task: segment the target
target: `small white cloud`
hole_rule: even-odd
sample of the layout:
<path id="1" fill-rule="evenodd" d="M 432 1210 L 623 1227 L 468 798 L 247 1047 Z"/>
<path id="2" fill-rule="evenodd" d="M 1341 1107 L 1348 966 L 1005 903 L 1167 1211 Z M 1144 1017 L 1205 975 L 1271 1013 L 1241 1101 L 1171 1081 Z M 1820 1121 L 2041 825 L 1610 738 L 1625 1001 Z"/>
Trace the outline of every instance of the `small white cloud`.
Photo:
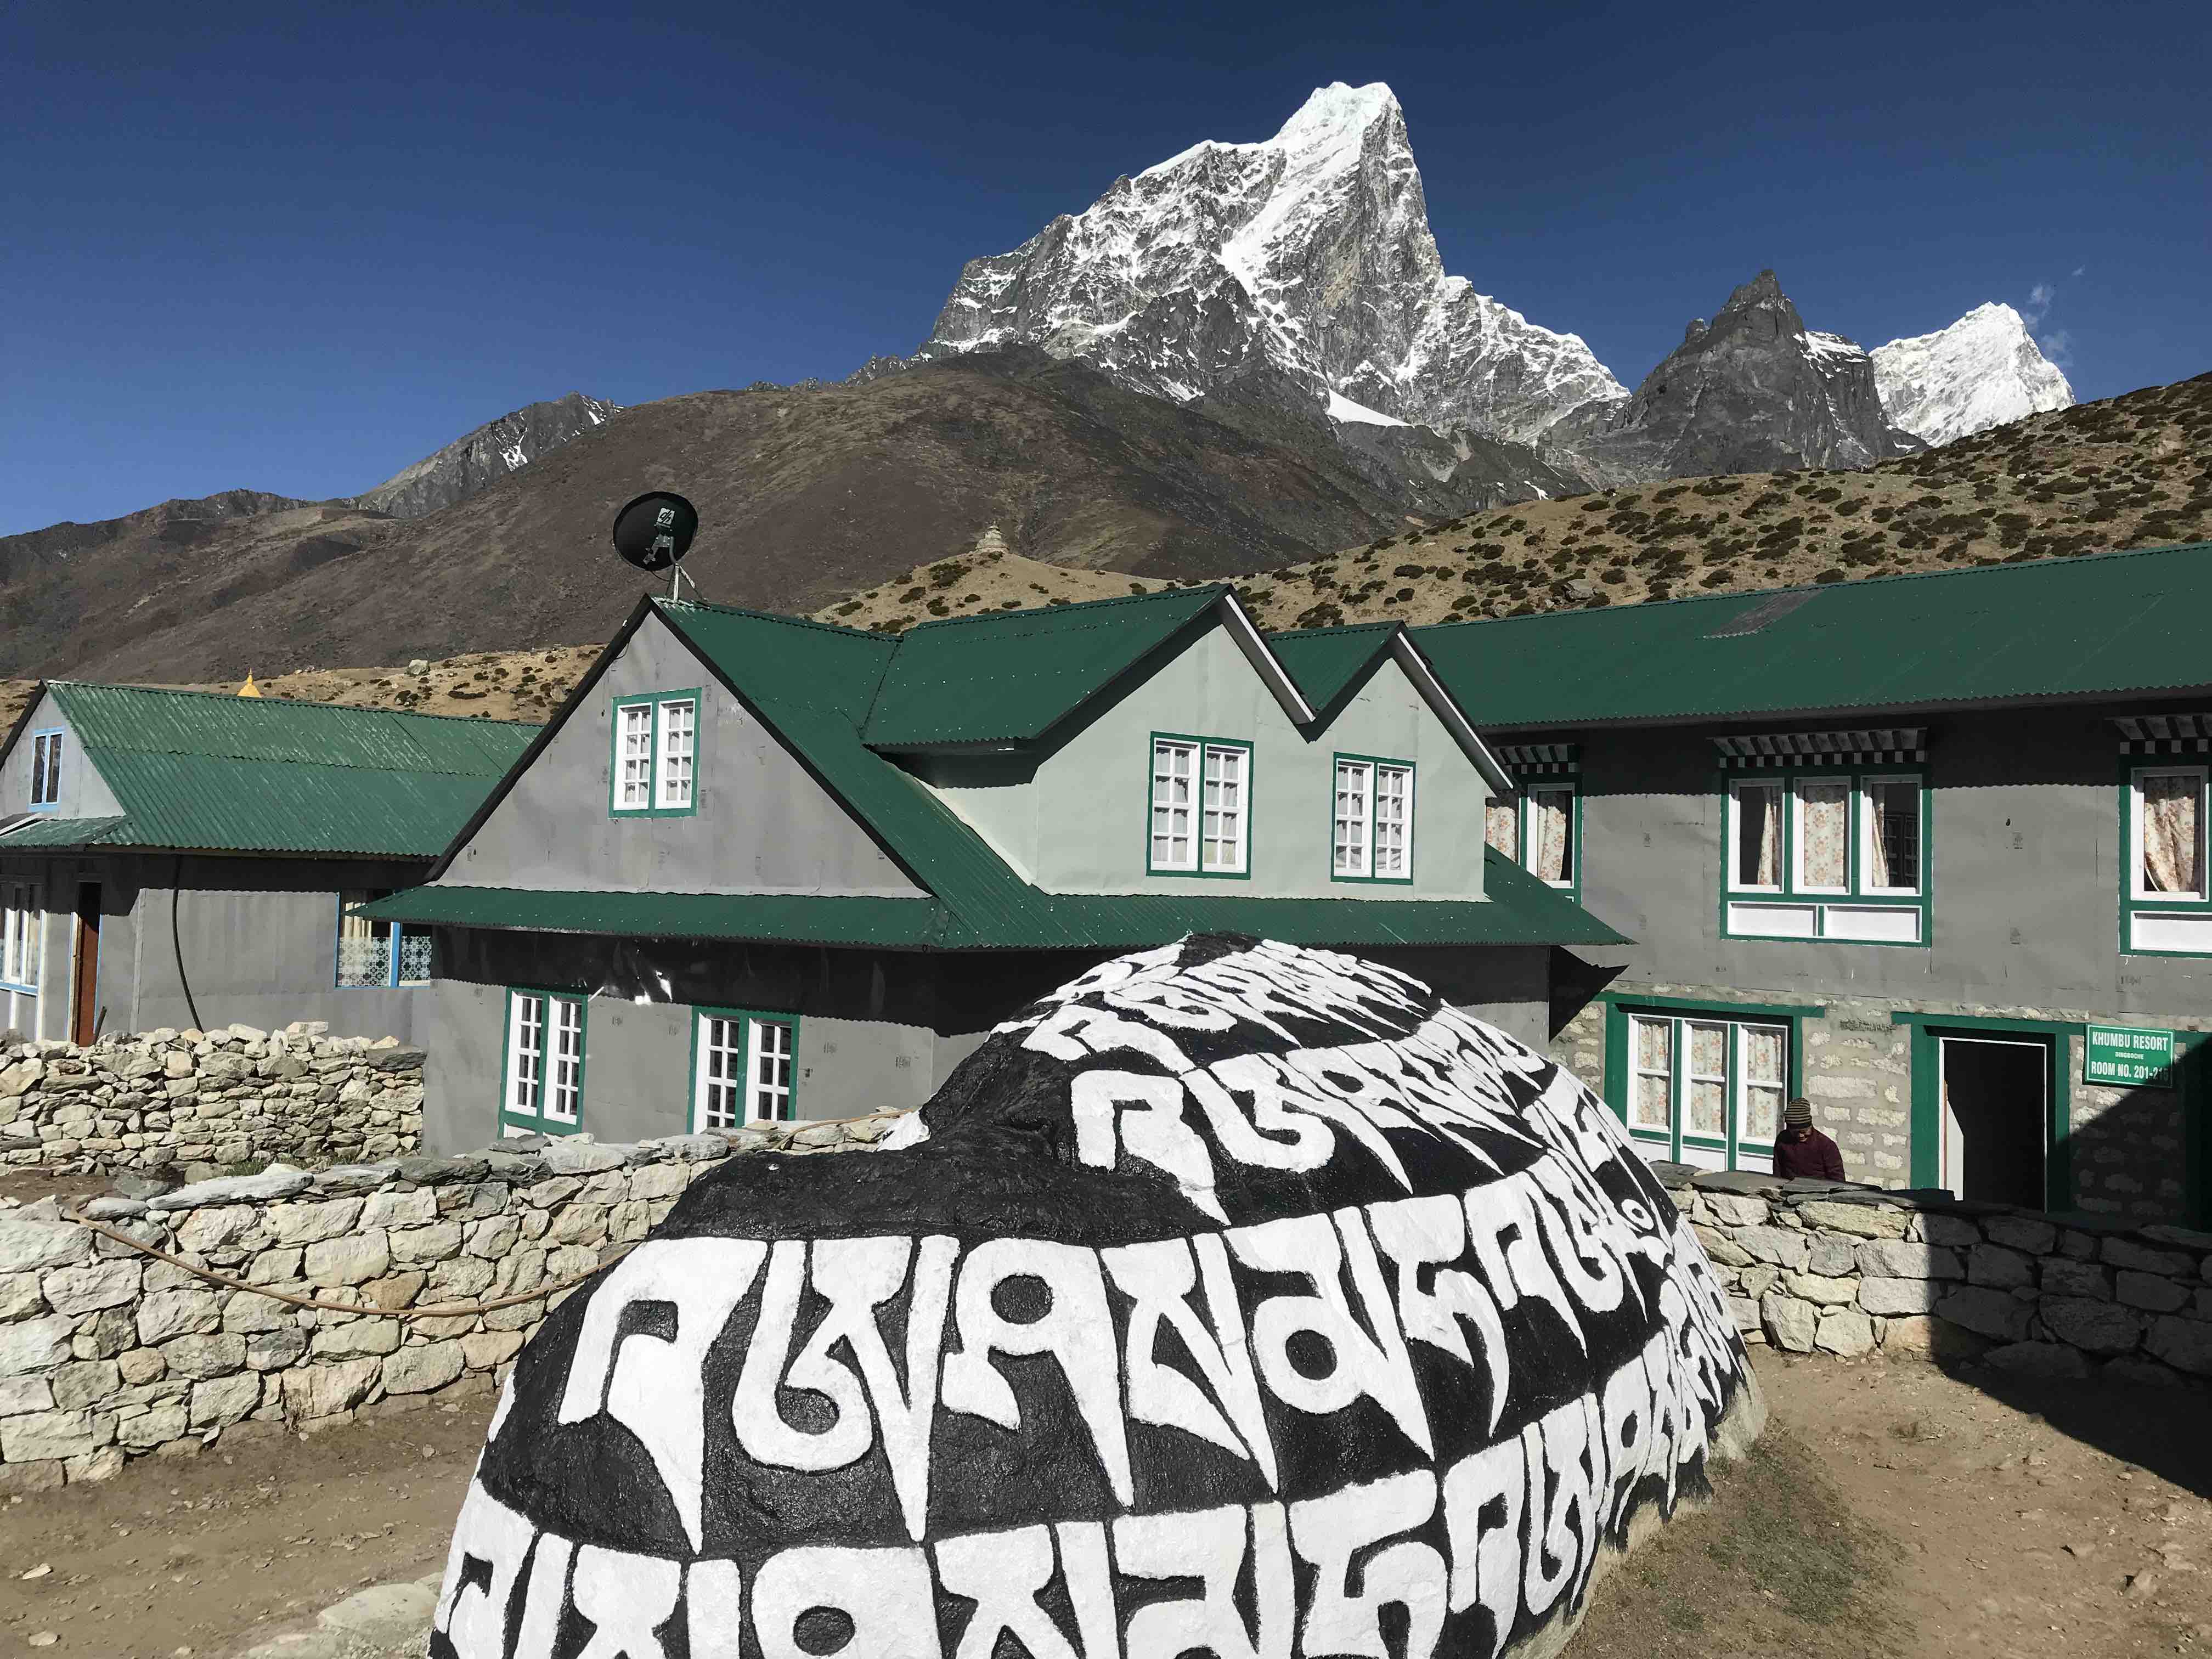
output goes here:
<path id="1" fill-rule="evenodd" d="M 2077 278 L 2085 274 L 2086 267 L 2075 267 L 2070 274 L 2072 277 Z"/>
<path id="2" fill-rule="evenodd" d="M 2047 309 L 2054 296 L 2054 289 L 2050 284 L 2039 283 L 2031 289 L 2029 298 L 2031 306 L 2042 309 Z"/>
<path id="3" fill-rule="evenodd" d="M 2062 329 L 2046 332 L 2036 337 L 2036 343 L 2047 361 L 2062 368 L 2068 367 L 2071 361 L 2071 343 L 2069 331 Z"/>

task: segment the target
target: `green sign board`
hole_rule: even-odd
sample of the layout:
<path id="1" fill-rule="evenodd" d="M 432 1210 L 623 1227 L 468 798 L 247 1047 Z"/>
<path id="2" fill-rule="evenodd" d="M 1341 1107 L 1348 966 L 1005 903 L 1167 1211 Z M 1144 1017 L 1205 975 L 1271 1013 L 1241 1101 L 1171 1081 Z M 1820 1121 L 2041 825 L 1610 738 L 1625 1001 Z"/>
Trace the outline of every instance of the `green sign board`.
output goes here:
<path id="1" fill-rule="evenodd" d="M 2172 1067 L 2175 1058 L 2174 1033 L 2171 1030 L 2108 1026 L 2092 1024 L 2086 1027 L 2084 1079 L 2085 1083 L 2172 1088 Z"/>

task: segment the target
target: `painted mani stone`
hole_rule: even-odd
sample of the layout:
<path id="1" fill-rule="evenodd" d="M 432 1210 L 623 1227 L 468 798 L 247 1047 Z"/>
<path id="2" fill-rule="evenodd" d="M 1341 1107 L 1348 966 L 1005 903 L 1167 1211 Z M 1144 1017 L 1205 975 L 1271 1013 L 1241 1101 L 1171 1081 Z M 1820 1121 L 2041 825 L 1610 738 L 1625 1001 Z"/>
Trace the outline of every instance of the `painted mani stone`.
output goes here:
<path id="1" fill-rule="evenodd" d="M 1707 1460 L 1747 1446 L 1762 1412 L 1745 1352 L 1698 1244 L 1600 1102 L 1562 1068 L 1399 973 L 1345 956 L 1243 939 L 1199 938 L 1103 964 L 997 1030 L 875 1154 L 737 1158 L 693 1186 L 656 1232 L 555 1310 L 514 1367 L 455 1532 L 430 1644 L 434 1659 L 1133 1659 L 1490 1656 L 1572 1623 L 1601 1560 L 1706 1487 Z"/>

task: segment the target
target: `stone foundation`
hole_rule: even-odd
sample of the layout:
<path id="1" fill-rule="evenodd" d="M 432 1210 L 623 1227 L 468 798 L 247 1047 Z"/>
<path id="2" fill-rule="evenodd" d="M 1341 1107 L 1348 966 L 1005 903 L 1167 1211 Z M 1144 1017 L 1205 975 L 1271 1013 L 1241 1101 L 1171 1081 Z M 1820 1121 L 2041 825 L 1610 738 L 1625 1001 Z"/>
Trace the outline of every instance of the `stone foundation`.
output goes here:
<path id="1" fill-rule="evenodd" d="M 268 1033 L 238 1024 L 214 1032 L 164 1030 L 134 1036 L 103 1037 L 88 1048 L 43 1041 L 0 1049 L 0 1164 L 80 1173 L 285 1162 L 310 1165 L 395 1157 L 416 1152 L 421 1141 L 423 1053 L 391 1039 L 333 1038 L 315 1021 Z"/>
<path id="2" fill-rule="evenodd" d="M 563 1291 L 487 1312 L 398 1320 L 307 1309 L 212 1283 L 62 1218 L 52 1199 L 0 1211 L 0 1490 L 34 1490 L 113 1474 L 130 1456 L 198 1449 L 226 1432 L 307 1428 L 423 1399 L 489 1393 Z M 641 1241 L 690 1183 L 728 1158 L 766 1149 L 817 1153 L 872 1146 L 888 1124 L 866 1120 L 744 1129 L 617 1146 L 576 1139 L 506 1146 L 455 1158 L 412 1158 L 308 1172 L 286 1165 L 179 1188 L 147 1201 L 111 1196 L 91 1201 L 87 1213 L 152 1247 L 259 1286 L 383 1310 L 485 1301 L 580 1280 Z"/>

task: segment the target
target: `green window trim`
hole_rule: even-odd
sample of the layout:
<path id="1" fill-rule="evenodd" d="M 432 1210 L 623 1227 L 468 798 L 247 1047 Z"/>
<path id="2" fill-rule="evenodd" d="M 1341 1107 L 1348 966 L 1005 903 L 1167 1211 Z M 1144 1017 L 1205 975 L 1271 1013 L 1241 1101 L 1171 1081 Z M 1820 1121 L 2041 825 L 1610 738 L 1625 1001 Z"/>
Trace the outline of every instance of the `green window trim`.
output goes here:
<path id="1" fill-rule="evenodd" d="M 1220 880 L 1251 879 L 1254 785 L 1256 761 L 1254 743 L 1247 740 L 1155 731 L 1148 735 L 1146 750 L 1146 811 L 1143 826 L 1146 874 L 1155 877 Z M 1232 750 L 1243 756 L 1238 832 L 1239 863 L 1234 867 L 1206 867 L 1206 769 L 1210 754 Z M 1187 745 L 1192 749 L 1193 769 L 1189 780 L 1188 834 L 1193 844 L 1193 864 L 1188 867 L 1158 861 L 1160 771 L 1159 759 L 1162 745 Z"/>
<path id="2" fill-rule="evenodd" d="M 2171 918 L 2204 924 L 2203 932 L 2212 938 L 2212 891 L 2197 898 L 2185 896 L 2155 896 L 2136 893 L 2136 876 L 2143 858 L 2138 791 L 2140 781 L 2146 774 L 2194 774 L 2212 786 L 2212 757 L 2179 755 L 2168 758 L 2124 753 L 2118 771 L 2118 810 L 2119 856 L 2116 859 L 2118 909 L 2118 951 L 2123 956 L 2201 959 L 2212 954 L 2212 943 L 2200 949 L 2136 946 L 2135 939 L 2138 918 Z M 2212 890 L 2212 846 L 2208 846 L 2206 808 L 2212 804 L 2212 787 L 2200 787 L 2197 797 L 2197 854 L 2200 884 Z"/>
<path id="3" fill-rule="evenodd" d="M 502 1139 L 510 1130 L 552 1135 L 572 1135 L 582 1130 L 588 1045 L 588 995 L 527 986 L 506 988 L 497 1120 Z M 575 1008 L 576 1067 L 574 1085 L 575 1109 L 572 1118 L 550 1115 L 545 1107 L 547 1091 L 556 1086 L 550 1072 L 562 1018 L 556 1011 L 563 1006 Z M 514 1098 L 519 1078 L 516 1069 L 517 1004 L 526 1000 L 541 1003 L 536 1048 L 538 1107 L 527 1110 L 518 1107 Z"/>
<path id="4" fill-rule="evenodd" d="M 2070 1139 L 2073 1038 L 2086 1034 L 2083 1023 L 1896 1012 L 1891 1017 L 1893 1024 L 1909 1028 L 1911 1056 L 1910 1179 L 1915 1188 L 1936 1188 L 1942 1180 L 1942 1036 L 1998 1034 L 2043 1038 L 2048 1045 L 2047 1115 L 2045 1164 L 2045 1209 L 2061 1214 L 2074 1210 Z"/>
<path id="5" fill-rule="evenodd" d="M 621 819 L 683 817 L 696 813 L 701 788 L 704 723 L 702 688 L 695 687 L 617 697 L 611 700 L 608 808 L 610 818 Z M 686 706 L 690 709 L 690 787 L 686 800 L 679 805 L 662 805 L 670 708 Z M 643 805 L 623 805 L 625 729 L 624 709 L 648 708 Z"/>
<path id="6" fill-rule="evenodd" d="M 1681 1100 L 1688 1074 L 1681 1030 L 1683 1023 L 1699 1020 L 1736 1026 L 1755 1024 L 1785 1027 L 1787 1031 L 1783 1104 L 1803 1093 L 1803 1020 L 1822 1017 L 1826 1010 L 1817 1006 L 1735 1004 L 1622 993 L 1601 993 L 1594 1000 L 1605 1008 L 1603 1097 L 1632 1144 L 1648 1156 L 1662 1149 L 1670 1161 L 1680 1162 L 1686 1140 L 1699 1150 L 1720 1152 L 1726 1169 L 1738 1168 L 1738 1153 L 1745 1148 L 1771 1159 L 1772 1143 L 1747 1139 L 1738 1133 L 1737 1097 L 1747 1085 L 1735 1068 L 1741 1064 L 1741 1039 L 1731 1035 L 1729 1130 L 1721 1139 L 1685 1133 L 1682 1125 Z M 1631 1107 L 1633 1079 L 1631 1032 L 1637 1015 L 1675 1021 L 1670 1059 L 1672 1102 L 1668 1130 L 1665 1136 L 1632 1126 Z"/>
<path id="7" fill-rule="evenodd" d="M 1333 757 L 1328 777 L 1327 847 L 1331 882 L 1349 884 L 1381 884 L 1410 886 L 1414 881 L 1419 795 L 1416 763 L 1402 758 L 1338 751 Z M 1347 763 L 1369 767 L 1365 805 L 1364 850 L 1369 873 L 1348 874 L 1337 868 L 1337 778 L 1340 767 Z M 1374 872 L 1376 838 L 1380 823 L 1380 782 L 1384 768 L 1404 772 L 1406 781 L 1404 874 L 1386 876 Z"/>
<path id="8" fill-rule="evenodd" d="M 688 1078 L 687 1123 L 690 1133 L 726 1129 L 763 1122 L 797 1121 L 799 1074 L 798 1065 L 800 1017 L 794 1013 L 750 1009 L 694 1006 Z M 770 1083 L 769 1093 L 781 1096 L 781 1111 L 767 1117 L 754 1115 L 763 1082 L 756 1072 L 756 1062 L 763 1056 L 754 1047 L 758 1034 L 771 1029 L 785 1033 L 782 1055 L 784 1075 L 781 1086 Z M 726 1085 L 737 1089 L 742 1095 L 740 1113 L 729 1122 L 716 1122 L 708 1109 L 708 1070 L 716 1046 L 735 1057 L 735 1073 L 724 1073 Z M 739 1040 L 734 1050 L 706 1042 L 709 1021 L 736 1024 Z"/>
<path id="9" fill-rule="evenodd" d="M 1928 950 L 1933 944 L 1933 791 L 1924 762 L 1888 765 L 1783 767 L 1725 770 L 1718 774 L 1722 811 L 1717 929 L 1721 939 L 1784 944 L 1884 946 Z M 1917 783 L 1919 808 L 1919 866 L 1917 894 L 1863 890 L 1869 783 L 1908 778 Z M 1840 890 L 1801 888 L 1798 884 L 1799 791 L 1804 781 L 1844 781 L 1849 788 L 1845 886 Z M 1778 830 L 1778 885 L 1740 886 L 1735 882 L 1738 798 L 1745 786 L 1779 785 L 1783 817 Z M 1915 937 L 1910 939 L 1868 938 L 1826 932 L 1827 910 L 1859 912 L 1900 911 L 1916 914 Z M 1814 931 L 1806 933 L 1749 932 L 1731 926 L 1732 908 L 1737 906 L 1813 909 Z"/>

